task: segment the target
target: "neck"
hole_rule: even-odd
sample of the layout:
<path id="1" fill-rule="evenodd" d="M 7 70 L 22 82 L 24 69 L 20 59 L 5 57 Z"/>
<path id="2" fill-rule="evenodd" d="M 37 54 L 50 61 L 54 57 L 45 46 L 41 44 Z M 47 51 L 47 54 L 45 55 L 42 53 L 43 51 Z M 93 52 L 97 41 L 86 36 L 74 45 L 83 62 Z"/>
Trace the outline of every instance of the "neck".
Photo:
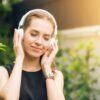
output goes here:
<path id="1" fill-rule="evenodd" d="M 31 71 L 29 72 L 34 71 L 32 72 L 37 71 L 41 69 L 40 62 L 40 58 L 35 58 L 25 57 L 24 59 L 23 66 L 23 70 L 27 71 Z"/>

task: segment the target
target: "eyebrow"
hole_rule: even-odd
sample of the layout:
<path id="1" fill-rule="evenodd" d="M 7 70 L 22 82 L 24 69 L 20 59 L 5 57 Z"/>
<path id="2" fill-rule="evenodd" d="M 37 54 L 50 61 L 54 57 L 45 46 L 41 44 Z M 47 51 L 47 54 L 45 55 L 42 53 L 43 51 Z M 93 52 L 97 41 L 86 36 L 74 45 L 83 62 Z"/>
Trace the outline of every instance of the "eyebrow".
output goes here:
<path id="1" fill-rule="evenodd" d="M 30 30 L 33 32 L 40 33 L 40 32 L 34 29 Z"/>

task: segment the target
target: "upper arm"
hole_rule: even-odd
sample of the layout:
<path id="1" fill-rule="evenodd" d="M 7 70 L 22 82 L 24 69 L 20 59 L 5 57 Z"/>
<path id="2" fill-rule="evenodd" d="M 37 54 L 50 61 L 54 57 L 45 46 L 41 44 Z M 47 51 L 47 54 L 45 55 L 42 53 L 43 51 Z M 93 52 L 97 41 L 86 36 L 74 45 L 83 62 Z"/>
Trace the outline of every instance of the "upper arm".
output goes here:
<path id="1" fill-rule="evenodd" d="M 0 66 L 0 91 L 1 91 L 3 87 L 6 83 L 8 80 L 9 76 L 7 71 L 6 68 L 5 68 L 2 66 Z"/>
<path id="2" fill-rule="evenodd" d="M 63 91 L 64 83 L 64 79 L 63 75 L 61 71 L 56 70 L 55 73 L 55 82 L 58 88 L 62 93 Z"/>

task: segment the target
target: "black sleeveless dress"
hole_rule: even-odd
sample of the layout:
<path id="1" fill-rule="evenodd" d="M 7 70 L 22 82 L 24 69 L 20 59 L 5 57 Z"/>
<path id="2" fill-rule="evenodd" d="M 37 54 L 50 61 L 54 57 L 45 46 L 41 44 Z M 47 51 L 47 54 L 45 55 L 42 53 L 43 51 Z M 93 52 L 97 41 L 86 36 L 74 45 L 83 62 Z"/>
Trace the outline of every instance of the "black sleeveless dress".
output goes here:
<path id="1" fill-rule="evenodd" d="M 43 75 L 42 70 L 41 70 L 34 72 L 28 72 L 23 70 L 22 73 L 21 85 L 20 92 L 20 96 L 19 100 L 47 100 L 47 95 L 46 86 L 45 79 Z M 5 66 L 5 67 L 7 70 L 9 74 L 9 77 L 11 73 L 13 68 L 13 64 L 8 64 L 6 65 Z"/>

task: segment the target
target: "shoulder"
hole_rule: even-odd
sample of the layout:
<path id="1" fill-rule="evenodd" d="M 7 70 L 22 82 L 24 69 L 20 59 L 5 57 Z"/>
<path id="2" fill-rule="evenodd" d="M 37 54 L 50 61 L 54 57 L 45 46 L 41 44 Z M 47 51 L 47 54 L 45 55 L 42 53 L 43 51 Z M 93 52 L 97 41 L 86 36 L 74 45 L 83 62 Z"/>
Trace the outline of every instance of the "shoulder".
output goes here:
<path id="1" fill-rule="evenodd" d="M 8 73 L 7 70 L 4 66 L 0 66 L 0 77 L 3 73 L 3 75 L 7 75 L 8 77 Z"/>
<path id="2" fill-rule="evenodd" d="M 0 66 L 0 92 L 1 90 L 7 81 L 8 81 L 9 75 L 5 67 L 4 66 Z"/>
<path id="3" fill-rule="evenodd" d="M 7 80 L 9 76 L 7 69 L 3 66 L 0 66 L 0 81 L 5 80 Z"/>

